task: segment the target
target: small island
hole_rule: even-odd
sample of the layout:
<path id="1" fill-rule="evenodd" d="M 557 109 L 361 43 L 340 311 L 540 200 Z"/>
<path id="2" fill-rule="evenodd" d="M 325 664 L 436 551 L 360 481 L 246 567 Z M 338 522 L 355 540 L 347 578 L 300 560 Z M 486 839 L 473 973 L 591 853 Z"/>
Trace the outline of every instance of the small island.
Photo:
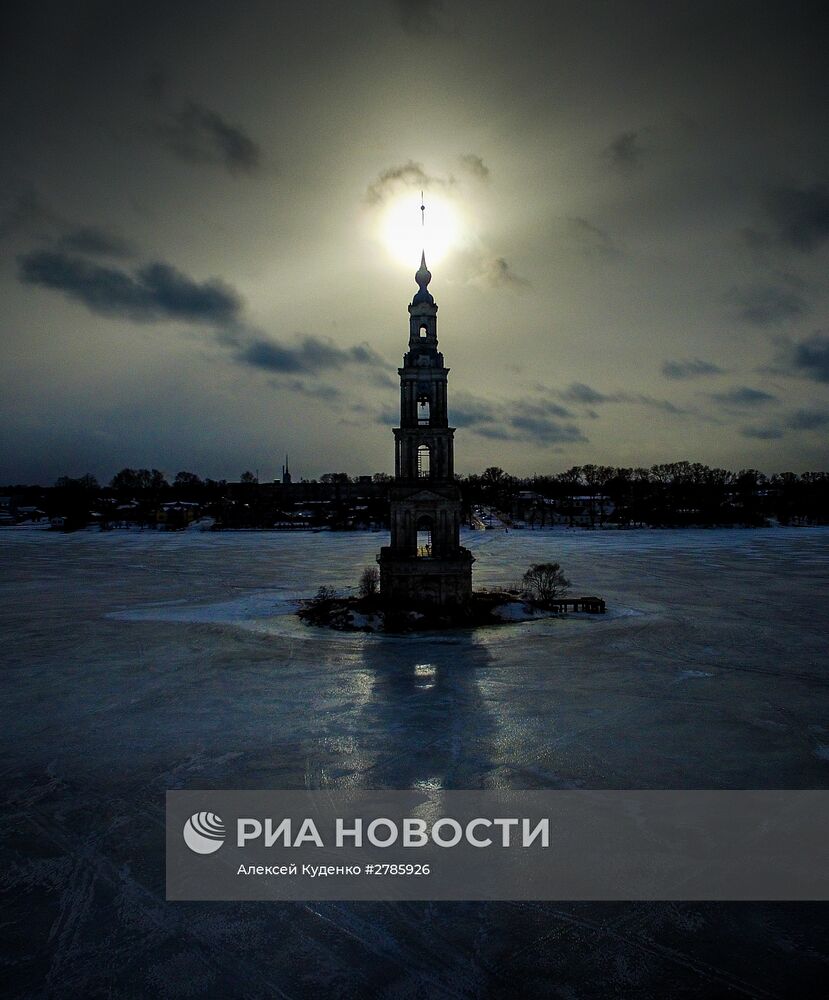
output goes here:
<path id="1" fill-rule="evenodd" d="M 432 601 L 402 603 L 385 599 L 379 588 L 379 573 L 374 566 L 363 570 L 356 594 L 339 595 L 333 588 L 322 586 L 314 597 L 303 602 L 297 614 L 305 624 L 339 631 L 373 633 L 400 633 L 511 624 L 561 616 L 569 611 L 593 615 L 606 613 L 606 602 L 597 596 L 567 597 L 570 583 L 557 563 L 539 563 L 531 566 L 523 576 L 521 588 L 473 591 L 469 599 L 461 604 L 436 606 Z"/>

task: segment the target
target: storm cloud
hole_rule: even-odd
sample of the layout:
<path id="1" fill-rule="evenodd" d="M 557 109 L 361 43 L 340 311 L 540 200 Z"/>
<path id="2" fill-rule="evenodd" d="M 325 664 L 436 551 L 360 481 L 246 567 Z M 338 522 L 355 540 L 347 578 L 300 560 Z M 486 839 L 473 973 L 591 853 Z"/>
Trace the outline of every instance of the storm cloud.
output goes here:
<path id="1" fill-rule="evenodd" d="M 590 405 L 594 405 L 615 400 L 612 397 L 600 392 L 592 387 L 580 382 L 575 382 L 561 392 L 561 397 L 570 401 Z"/>
<path id="2" fill-rule="evenodd" d="M 766 208 L 773 226 L 775 238 L 781 243 L 804 253 L 812 252 L 829 240 L 829 187 L 823 183 L 807 187 L 782 186 L 770 190 L 766 197 Z"/>
<path id="3" fill-rule="evenodd" d="M 452 420 L 457 426 L 470 428 L 498 422 L 502 418 L 498 408 L 490 403 L 480 400 L 469 394 L 458 394 L 452 404 Z"/>
<path id="4" fill-rule="evenodd" d="M 795 282 L 754 285 L 747 288 L 733 290 L 728 297 L 738 306 L 740 318 L 754 325 L 767 326 L 798 318 L 805 313 L 807 306 L 803 297 L 795 286 Z"/>
<path id="5" fill-rule="evenodd" d="M 786 373 L 822 382 L 829 382 L 829 333 L 821 330 L 814 332 L 811 336 L 801 341 L 795 341 L 789 338 L 778 338 L 778 351 L 775 364 L 772 370 L 780 370 Z"/>
<path id="6" fill-rule="evenodd" d="M 62 218 L 45 204 L 31 183 L 22 184 L 22 190 L 5 193 L 3 208 L 0 212 L 0 241 L 19 233 L 27 231 L 41 226 L 47 229 L 64 224 Z"/>
<path id="7" fill-rule="evenodd" d="M 448 30 L 444 20 L 444 5 L 442 0 L 392 0 L 397 10 L 399 22 L 404 31 L 413 37 L 434 36 L 444 33 Z"/>
<path id="8" fill-rule="evenodd" d="M 427 173 L 422 164 L 410 160 L 405 163 L 387 168 L 380 172 L 374 181 L 369 184 L 366 190 L 365 199 L 369 205 L 377 205 L 383 202 L 388 196 L 401 187 L 424 189 L 431 187 L 448 188 L 454 184 L 453 177 L 445 178 Z"/>
<path id="9" fill-rule="evenodd" d="M 485 249 L 470 249 L 458 255 L 460 269 L 466 283 L 479 287 L 494 289 L 503 289 L 519 292 L 530 288 L 529 281 L 516 273 L 504 257 L 491 255 Z"/>
<path id="10" fill-rule="evenodd" d="M 343 349 L 330 341 L 311 336 L 299 337 L 295 344 L 285 344 L 272 339 L 257 338 L 239 348 L 235 356 L 247 365 L 273 372 L 292 373 L 304 372 L 310 373 L 351 364 L 358 365 L 384 365 L 382 359 L 366 344 L 359 344 Z"/>
<path id="11" fill-rule="evenodd" d="M 493 440 L 507 440 L 532 442 L 542 446 L 556 445 L 568 442 L 587 442 L 583 431 L 572 421 L 572 414 L 565 408 L 551 400 L 540 397 L 521 398 L 496 403 L 479 400 L 467 394 L 461 394 L 451 410 L 453 423 L 481 437 Z"/>
<path id="12" fill-rule="evenodd" d="M 502 257 L 497 257 L 485 262 L 480 275 L 483 281 L 488 283 L 495 287 L 508 287 L 517 289 L 528 287 L 530 282 L 516 274 L 506 260 Z"/>
<path id="13" fill-rule="evenodd" d="M 790 429 L 797 430 L 818 430 L 829 426 L 829 412 L 825 409 L 807 409 L 806 408 L 796 410 L 789 416 L 787 424 Z"/>
<path id="14" fill-rule="evenodd" d="M 782 438 L 788 431 L 801 432 L 821 432 L 829 426 L 829 410 L 821 408 L 801 408 L 789 412 L 783 415 L 777 420 L 768 422 L 762 425 L 754 425 L 741 428 L 741 432 L 744 436 L 761 440 L 776 440 Z"/>
<path id="15" fill-rule="evenodd" d="M 480 180 L 487 181 L 491 173 L 481 157 L 473 153 L 461 154 L 458 159 L 462 168 L 473 176 Z"/>
<path id="16" fill-rule="evenodd" d="M 711 362 L 697 358 L 665 361 L 661 367 L 662 374 L 666 377 L 673 380 L 685 380 L 698 378 L 710 375 L 723 374 L 723 369 Z"/>
<path id="17" fill-rule="evenodd" d="M 605 393 L 583 383 L 576 382 L 559 392 L 559 396 L 564 400 L 589 406 L 599 406 L 605 404 L 631 404 L 659 410 L 676 415 L 686 414 L 692 412 L 668 400 L 653 397 L 647 394 L 634 394 L 625 392 Z"/>
<path id="18" fill-rule="evenodd" d="M 134 254 L 133 248 L 127 241 L 115 234 L 94 226 L 83 226 L 71 230 L 63 234 L 57 242 L 57 246 L 60 251 L 72 253 L 80 253 L 93 256 L 99 256 L 119 258 L 128 258 Z"/>
<path id="19" fill-rule="evenodd" d="M 645 151 L 640 140 L 640 134 L 636 131 L 631 130 L 620 133 L 609 143 L 604 152 L 605 157 L 616 170 L 628 171 L 641 165 Z"/>
<path id="20" fill-rule="evenodd" d="M 709 394 L 709 398 L 723 405 L 733 407 L 753 407 L 773 402 L 776 398 L 773 394 L 747 386 L 738 386 L 722 392 Z"/>
<path id="21" fill-rule="evenodd" d="M 231 287 L 215 278 L 199 283 L 168 264 L 161 262 L 150 263 L 131 273 L 112 267 L 107 267 L 58 251 L 43 250 L 22 255 L 18 261 L 18 273 L 22 282 L 59 291 L 69 298 L 82 303 L 93 312 L 143 322 L 156 321 L 160 319 L 194 321 L 220 325 L 229 324 L 239 318 L 242 300 Z"/>
<path id="22" fill-rule="evenodd" d="M 289 344 L 253 331 L 243 318 L 241 297 L 229 285 L 216 279 L 199 283 L 166 263 L 151 263 L 131 273 L 53 251 L 37 251 L 24 256 L 19 261 L 21 281 L 59 291 L 97 313 L 143 323 L 162 320 L 206 323 L 215 329 L 217 343 L 230 352 L 235 362 L 272 373 L 313 375 L 321 371 L 348 365 L 384 367 L 383 359 L 365 343 L 342 348 L 328 339 L 306 335 Z M 294 381 L 288 387 L 305 395 L 331 399 L 336 395 L 330 388 Z"/>
<path id="23" fill-rule="evenodd" d="M 296 378 L 282 380 L 274 379 L 272 383 L 277 389 L 295 393 L 327 403 L 332 403 L 342 398 L 342 392 L 335 386 L 325 383 L 317 383 L 313 381 L 306 381 Z"/>
<path id="24" fill-rule="evenodd" d="M 569 240 L 578 252 L 587 259 L 592 258 L 606 260 L 612 260 L 623 256 L 621 249 L 608 232 L 582 217 L 568 217 L 565 221 Z"/>
<path id="25" fill-rule="evenodd" d="M 525 440 L 543 445 L 579 442 L 586 442 L 587 438 L 578 426 L 572 423 L 563 422 L 559 419 L 544 412 L 544 407 L 530 407 L 509 417 L 508 424 L 513 432 L 512 437 L 519 440 Z"/>
<path id="26" fill-rule="evenodd" d="M 242 172 L 251 173 L 260 166 L 262 157 L 260 147 L 237 125 L 231 124 L 215 111 L 195 102 L 191 102 L 158 126 L 158 133 L 165 145 L 176 155 L 187 162 L 197 163 L 220 164 L 232 173 Z"/>
<path id="27" fill-rule="evenodd" d="M 740 433 L 745 437 L 764 441 L 780 439 L 785 433 L 784 429 L 778 426 L 769 425 L 763 426 L 748 426 L 741 428 Z"/>

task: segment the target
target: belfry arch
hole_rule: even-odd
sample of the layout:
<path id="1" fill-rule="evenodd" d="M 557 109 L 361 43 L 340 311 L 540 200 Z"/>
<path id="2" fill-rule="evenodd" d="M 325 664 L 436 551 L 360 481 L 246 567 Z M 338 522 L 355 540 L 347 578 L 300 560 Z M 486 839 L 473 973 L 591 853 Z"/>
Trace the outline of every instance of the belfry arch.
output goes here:
<path id="1" fill-rule="evenodd" d="M 433 554 L 432 545 L 432 538 L 433 522 L 431 517 L 427 515 L 422 515 L 418 520 L 416 524 L 417 538 L 417 556 L 420 558 L 431 558 Z"/>

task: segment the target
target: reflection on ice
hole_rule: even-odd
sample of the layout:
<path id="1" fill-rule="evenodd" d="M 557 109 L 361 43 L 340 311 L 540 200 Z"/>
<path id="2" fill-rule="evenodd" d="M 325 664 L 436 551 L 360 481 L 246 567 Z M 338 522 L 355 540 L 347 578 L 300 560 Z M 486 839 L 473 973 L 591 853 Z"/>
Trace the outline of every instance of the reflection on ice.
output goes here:
<path id="1" fill-rule="evenodd" d="M 415 672 L 415 686 L 421 689 L 426 690 L 435 686 L 436 665 L 430 663 L 417 663 L 414 668 Z"/>
<path id="2" fill-rule="evenodd" d="M 481 695 L 481 680 L 492 660 L 489 651 L 476 641 L 471 631 L 450 642 L 425 638 L 412 646 L 405 641 L 365 643 L 362 661 L 373 682 L 356 727 L 374 743 L 373 734 L 382 734 L 373 766 L 361 776 L 366 787 L 397 788 L 479 788 L 486 781 L 482 763 L 490 757 L 495 725 Z"/>

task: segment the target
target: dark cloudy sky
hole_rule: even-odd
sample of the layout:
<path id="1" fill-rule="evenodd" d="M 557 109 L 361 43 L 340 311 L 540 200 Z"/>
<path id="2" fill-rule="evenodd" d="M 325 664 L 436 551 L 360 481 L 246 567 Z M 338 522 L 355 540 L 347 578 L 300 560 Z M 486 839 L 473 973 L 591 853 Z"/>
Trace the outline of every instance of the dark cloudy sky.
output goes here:
<path id="1" fill-rule="evenodd" d="M 425 192 L 449 200 L 463 222 L 457 247 L 433 270 L 441 346 L 447 359 L 459 472 L 499 464 L 515 474 L 559 471 L 573 464 L 647 465 L 681 458 L 768 471 L 827 468 L 829 429 L 829 64 L 824 4 L 788 2 L 348 3 L 20 3 L 4 20 L 0 160 L 2 481 L 42 481 L 90 471 L 107 480 L 123 464 L 236 479 L 246 467 L 272 478 L 288 449 L 296 473 L 391 471 L 397 366 L 405 347 L 416 258 L 403 267 L 380 240 L 380 220 L 391 202 Z"/>

